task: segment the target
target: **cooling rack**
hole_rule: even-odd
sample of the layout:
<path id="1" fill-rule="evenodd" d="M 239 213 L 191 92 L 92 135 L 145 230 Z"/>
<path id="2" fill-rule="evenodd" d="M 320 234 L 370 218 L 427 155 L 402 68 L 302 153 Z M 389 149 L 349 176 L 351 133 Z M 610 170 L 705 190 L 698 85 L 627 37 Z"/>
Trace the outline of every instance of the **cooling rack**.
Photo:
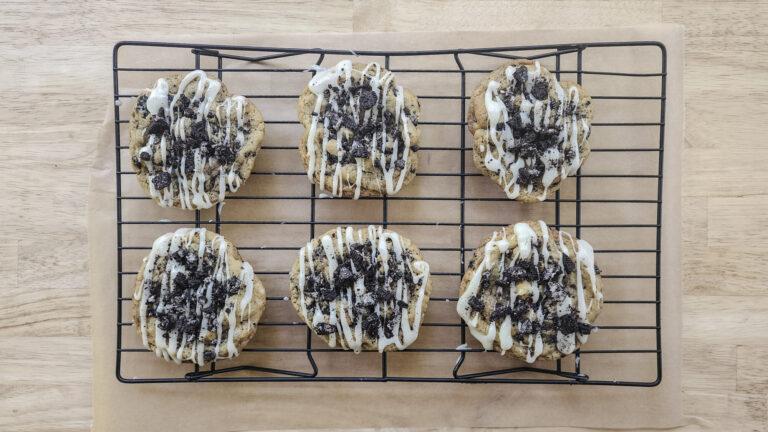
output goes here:
<path id="1" fill-rule="evenodd" d="M 411 51 L 383 51 L 288 48 L 125 41 L 114 45 L 113 64 L 117 232 L 117 286 L 116 377 L 124 383 L 315 381 L 518 383 L 641 386 L 658 386 L 662 375 L 660 295 L 662 184 L 666 90 L 666 49 L 660 42 L 611 42 Z M 553 199 L 526 209 L 548 209 L 539 216 L 555 228 L 569 230 L 581 238 L 583 230 L 591 232 L 586 239 L 621 236 L 624 229 L 641 230 L 648 239 L 648 247 L 594 248 L 602 267 L 611 268 L 603 263 L 630 261 L 638 263 L 634 274 L 603 273 L 607 295 L 603 315 L 610 309 L 622 310 L 598 322 L 599 330 L 581 350 L 563 360 L 523 364 L 480 349 L 457 314 L 443 314 L 431 321 L 429 311 L 421 332 L 438 331 L 447 337 L 437 335 L 402 352 L 356 354 L 328 347 L 296 318 L 271 320 L 265 314 L 257 336 L 238 358 L 219 368 L 215 361 L 206 367 L 170 365 L 144 374 L 143 366 L 163 363 L 138 344 L 129 311 L 133 284 L 142 257 L 151 249 L 151 240 L 135 245 L 133 233 L 162 225 L 207 227 L 221 233 L 231 227 L 294 226 L 307 229 L 302 238 L 243 244 L 231 237 L 241 253 L 297 251 L 308 239 L 336 225 L 380 225 L 404 229 L 439 227 L 457 240 L 451 245 L 421 247 L 428 262 L 432 253 L 451 271 L 432 271 L 437 286 L 429 305 L 444 303 L 454 311 L 458 284 L 476 242 L 469 243 L 469 231 L 478 229 L 487 236 L 493 229 L 523 219 L 514 215 L 524 206 L 488 189 L 478 196 L 473 185 L 484 180 L 471 164 L 471 138 L 466 131 L 466 115 L 472 83 L 489 72 L 488 59 L 498 62 L 521 58 L 540 60 L 559 78 L 582 82 L 586 79 L 611 79 L 624 94 L 602 95 L 596 90 L 590 92 L 595 103 L 633 112 L 648 111 L 659 117 L 593 123 L 593 136 L 606 129 L 602 146 L 593 146 L 591 159 L 607 156 L 607 162 L 589 161 L 584 167 L 603 166 L 597 173 L 578 172 Z M 200 68 L 226 82 L 234 74 L 252 74 L 253 82 L 268 77 L 276 85 L 282 75 L 310 79 L 310 64 L 326 66 L 334 59 L 353 56 L 377 61 L 397 74 L 401 84 L 408 82 L 409 76 L 450 77 L 452 84 L 440 94 L 417 94 L 421 102 L 455 106 L 453 116 L 420 122 L 420 128 L 441 131 L 450 139 L 434 143 L 422 138 L 422 164 L 416 177 L 445 184 L 438 195 L 400 194 L 390 197 L 360 199 L 359 204 L 374 200 L 381 210 L 376 217 L 329 220 L 317 207 L 330 201 L 299 169 L 287 170 L 255 167 L 249 183 L 273 176 L 304 185 L 301 193 L 287 194 L 269 185 L 251 192 L 242 190 L 226 199 L 239 206 L 277 206 L 300 204 L 305 213 L 273 220 L 261 215 L 244 212 L 229 214 L 220 206 L 210 215 L 195 211 L 175 219 L 141 220 L 141 210 L 127 210 L 128 205 L 156 209 L 154 202 L 126 186 L 136 183 L 124 135 L 129 125 L 125 107 L 133 103 L 137 86 L 120 88 L 126 74 L 139 73 L 159 76 Z M 288 87 L 266 92 L 243 92 L 265 113 L 268 138 L 272 127 L 299 127 L 295 116 L 269 120 L 270 104 L 288 101 L 295 106 L 301 87 Z M 453 205 L 457 219 L 443 223 L 426 214 L 423 221 L 393 218 L 393 206 L 417 207 L 426 204 L 442 209 Z M 583 67 L 591 53 L 647 56 L 643 70 L 624 70 L 621 64 Z M 259 158 L 275 151 L 297 160 L 295 140 L 285 143 L 264 142 Z M 293 257 L 271 267 L 254 266 L 258 277 L 283 277 L 285 282 Z M 287 286 L 274 287 L 267 282 L 267 311 L 287 303 L 287 296 L 270 294 L 287 292 Z M 595 182 L 617 181 L 617 197 L 596 197 L 589 193 Z M 271 331 L 291 336 L 292 344 L 261 344 L 258 334 Z M 120 51 L 128 49 L 141 51 L 142 64 L 120 64 Z M 181 67 L 167 67 L 159 62 L 160 52 L 189 60 Z M 614 338 L 623 341 L 619 348 L 589 349 L 594 340 Z M 641 183 L 650 196 L 624 198 L 619 193 Z M 648 295 L 643 298 L 610 295 L 639 285 Z M 487 204 L 499 218 L 492 222 L 478 216 Z M 430 160 L 448 160 L 448 169 L 430 169 Z M 650 371 L 646 376 L 634 377 L 632 367 Z M 625 322 L 623 316 L 642 316 L 642 322 Z M 628 133 L 637 138 L 632 145 L 622 145 Z M 345 373 L 338 373 L 333 364 L 345 364 Z M 652 167 L 651 172 L 637 172 L 636 166 Z M 632 92 L 639 87 L 655 89 L 651 92 Z M 407 374 L 394 365 L 409 365 Z M 596 121 L 605 112 L 596 107 Z M 333 205 L 350 200 L 334 198 Z M 420 61 L 438 66 L 418 66 Z"/>

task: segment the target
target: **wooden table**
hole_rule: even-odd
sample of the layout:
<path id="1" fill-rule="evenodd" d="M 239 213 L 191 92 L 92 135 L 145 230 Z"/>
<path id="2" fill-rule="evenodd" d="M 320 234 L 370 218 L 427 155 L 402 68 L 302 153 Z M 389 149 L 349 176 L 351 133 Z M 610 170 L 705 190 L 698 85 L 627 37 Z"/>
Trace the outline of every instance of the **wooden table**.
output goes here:
<path id="1" fill-rule="evenodd" d="M 684 286 L 683 373 L 684 413 L 702 418 L 703 423 L 733 430 L 768 429 L 768 372 L 763 364 L 768 356 L 768 286 L 762 274 L 768 234 L 761 227 L 768 224 L 768 156 L 764 114 L 768 95 L 768 55 L 768 2 L 754 1 L 691 2 L 678 0 L 632 1 L 426 1 L 324 0 L 316 6 L 298 2 L 259 2 L 229 1 L 213 7 L 212 2 L 192 2 L 184 9 L 168 6 L 149 7 L 148 2 L 69 2 L 61 4 L 16 0 L 0 4 L 0 80 L 4 96 L 0 101 L 0 149 L 0 289 L 0 430 L 88 430 L 91 417 L 91 356 L 86 225 L 86 193 L 97 131 L 111 97 L 111 49 L 115 41 L 126 39 L 164 40 L 176 34 L 195 34 L 202 42 L 208 35 L 249 32 L 326 32 L 529 29 L 533 28 L 621 26 L 665 22 L 686 24 L 685 86 L 687 123 L 683 166 Z M 487 17 L 505 17 L 488 22 Z"/>

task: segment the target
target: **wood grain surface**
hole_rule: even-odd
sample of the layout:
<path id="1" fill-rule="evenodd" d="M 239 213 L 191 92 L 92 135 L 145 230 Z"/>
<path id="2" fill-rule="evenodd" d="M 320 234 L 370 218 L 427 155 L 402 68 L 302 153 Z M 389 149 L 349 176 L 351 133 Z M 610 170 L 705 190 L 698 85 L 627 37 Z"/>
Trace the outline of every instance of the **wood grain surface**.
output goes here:
<path id="1" fill-rule="evenodd" d="M 624 26 L 663 22 L 686 24 L 685 68 L 686 136 L 683 157 L 683 236 L 684 248 L 683 385 L 685 414 L 699 417 L 698 424 L 725 430 L 765 430 L 768 426 L 768 374 L 764 365 L 768 353 L 768 286 L 762 276 L 768 234 L 761 228 L 768 223 L 768 143 L 763 132 L 768 94 L 768 1 L 610 1 L 606 0 L 516 1 L 423 1 L 325 0 L 316 4 L 300 2 L 188 1 L 182 6 L 150 2 L 56 2 L 7 0 L 0 4 L 0 82 L 4 96 L 0 101 L 0 287 L 3 297 L 0 307 L 0 431 L 89 430 L 91 419 L 91 354 L 85 207 L 88 176 L 98 130 L 111 94 L 111 48 L 116 41 L 126 39 L 164 40 L 176 34 L 195 34 L 203 42 L 208 35 L 248 32 L 327 32 L 532 29 L 538 28 Z"/>

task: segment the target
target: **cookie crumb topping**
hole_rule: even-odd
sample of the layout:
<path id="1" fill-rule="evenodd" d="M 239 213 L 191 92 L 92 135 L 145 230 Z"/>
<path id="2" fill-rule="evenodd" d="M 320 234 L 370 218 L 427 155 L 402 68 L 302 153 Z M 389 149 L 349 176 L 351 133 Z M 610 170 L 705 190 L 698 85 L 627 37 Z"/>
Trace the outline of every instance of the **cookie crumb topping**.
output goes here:
<path id="1" fill-rule="evenodd" d="M 499 176 L 498 181 L 509 198 L 516 199 L 522 192 L 530 196 L 535 191 L 539 200 L 545 200 L 550 187 L 558 184 L 569 175 L 575 175 L 583 161 L 580 152 L 590 134 L 590 123 L 586 111 L 579 109 L 580 89 L 574 85 L 565 90 L 556 79 L 540 66 L 539 62 L 535 62 L 535 69 L 531 70 L 525 65 L 509 65 L 505 70 L 503 82 L 490 81 L 485 92 L 485 105 L 489 122 L 486 132 L 487 145 L 480 149 L 484 167 Z"/>
<path id="2" fill-rule="evenodd" d="M 253 292 L 254 274 L 250 265 L 244 261 L 240 272 L 234 275 L 229 263 L 228 244 L 223 237 L 216 235 L 209 241 L 205 229 L 183 229 L 162 236 L 155 241 L 140 278 L 142 282 L 134 295 L 134 299 L 139 302 L 139 325 L 144 345 L 148 347 L 153 345 L 157 355 L 176 362 L 190 361 L 201 365 L 218 358 L 228 358 L 239 354 L 234 342 L 235 328 L 239 323 L 246 318 L 250 329 L 251 301 Z M 154 318 L 154 340 L 148 341 L 150 318 Z M 226 348 L 226 356 L 219 356 L 220 348 Z"/>
<path id="3" fill-rule="evenodd" d="M 399 234 L 369 225 L 367 230 L 355 230 L 351 227 L 338 229 L 310 242 L 300 250 L 298 279 L 293 284 L 293 296 L 298 302 L 299 313 L 317 335 L 329 336 L 329 345 L 334 347 L 338 341 L 342 348 L 360 352 L 366 339 L 381 352 L 391 344 L 402 350 L 411 344 L 417 337 L 421 323 L 422 305 L 428 300 L 427 285 L 429 277 L 429 267 L 426 262 L 415 259 L 412 251 L 405 248 Z M 409 318 L 409 311 L 413 311 L 413 323 Z"/>
<path id="4" fill-rule="evenodd" d="M 342 196 L 344 189 L 354 187 L 354 199 L 360 198 L 363 173 L 376 172 L 384 181 L 387 195 L 400 191 L 410 167 L 409 152 L 417 152 L 417 147 L 411 145 L 411 136 L 418 122 L 418 114 L 410 111 L 405 105 L 403 88 L 395 86 L 393 73 L 383 70 L 378 63 L 371 63 L 358 71 L 349 60 L 343 60 L 332 68 L 321 70 L 310 81 L 309 88 L 316 97 L 307 143 L 309 158 L 307 173 L 311 181 L 318 172 L 320 185 L 324 185 L 326 175 L 332 178 L 332 193 L 336 196 Z M 319 134 L 322 138 L 321 148 L 316 150 L 316 142 Z M 319 167 L 316 152 L 320 154 Z M 394 98 L 394 104 L 387 101 Z"/>
<path id="5" fill-rule="evenodd" d="M 568 233 L 558 231 L 557 238 L 550 238 L 550 229 L 543 221 L 539 221 L 541 236 L 526 222 L 514 224 L 514 240 L 508 237 L 506 227 L 501 233 L 495 232 L 474 263 L 475 270 L 457 304 L 457 310 L 469 327 L 470 331 L 488 351 L 499 345 L 503 354 L 517 344 L 525 348 L 527 362 L 532 363 L 541 355 L 545 343 L 552 345 L 563 354 L 571 354 L 580 344 L 585 342 L 592 329 L 588 316 L 602 303 L 602 294 L 598 289 L 593 250 L 586 241 L 572 238 Z M 485 334 L 477 325 L 481 321 L 489 324 Z M 592 294 L 589 304 L 585 301 L 585 290 L 591 290 Z M 583 286 L 583 272 L 588 278 L 590 286 Z"/>
<path id="6" fill-rule="evenodd" d="M 136 114 L 150 120 L 143 132 L 144 146 L 138 150 L 138 157 L 135 164 L 140 174 L 145 170 L 149 180 L 149 194 L 164 207 L 173 206 L 175 199 L 179 198 L 181 208 L 192 209 L 209 208 L 215 203 L 208 194 L 216 191 L 221 202 L 226 192 L 234 192 L 239 188 L 244 178 L 236 161 L 237 155 L 245 141 L 245 135 L 251 132 L 250 122 L 244 119 L 246 100 L 241 96 L 233 96 L 220 99 L 221 83 L 206 76 L 205 72 L 198 70 L 191 72 L 182 79 L 174 93 L 165 79 L 159 79 L 148 94 L 142 94 L 137 101 Z"/>

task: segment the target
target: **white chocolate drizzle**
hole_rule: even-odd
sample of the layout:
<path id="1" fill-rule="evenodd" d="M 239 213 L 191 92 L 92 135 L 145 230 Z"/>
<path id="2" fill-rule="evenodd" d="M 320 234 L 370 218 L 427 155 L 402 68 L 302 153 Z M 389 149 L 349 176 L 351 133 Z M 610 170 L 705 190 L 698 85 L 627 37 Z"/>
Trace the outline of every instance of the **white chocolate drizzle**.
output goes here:
<path id="1" fill-rule="evenodd" d="M 484 272 L 497 269 L 500 276 L 505 268 L 512 268 L 522 260 L 529 260 L 541 273 L 551 268 L 557 276 L 556 281 L 565 292 L 556 305 L 556 316 L 561 317 L 576 312 L 578 322 L 592 326 L 587 317 L 597 305 L 593 302 L 585 305 L 581 272 L 585 269 L 589 274 L 591 288 L 595 299 L 602 300 L 602 294 L 597 288 L 593 248 L 584 240 L 574 240 L 569 234 L 560 231 L 557 240 L 552 239 L 556 249 L 550 249 L 550 235 L 548 226 L 542 221 L 537 221 L 541 231 L 540 237 L 531 226 L 524 222 L 513 225 L 516 245 L 511 250 L 505 227 L 501 233 L 495 231 L 484 247 L 481 261 L 475 263 L 474 272 L 457 304 L 457 311 L 467 324 L 471 334 L 480 342 L 485 350 L 493 350 L 497 342 L 503 355 L 517 343 L 525 348 L 527 363 L 533 363 L 543 351 L 542 325 L 544 321 L 543 300 L 550 295 L 543 287 L 538 287 L 538 280 L 526 280 L 510 284 L 508 295 L 498 296 L 493 294 L 505 288 L 492 286 L 484 290 L 480 287 Z M 500 305 L 514 309 L 519 295 L 530 296 L 530 304 L 523 318 L 538 323 L 538 331 L 528 332 L 516 341 L 515 334 L 521 331 L 522 321 L 513 322 L 512 315 L 507 314 L 499 325 L 496 320 L 486 319 L 489 328 L 484 332 L 478 326 L 482 314 L 471 306 L 474 297 L 480 299 L 489 297 L 495 302 L 506 301 Z M 556 348 L 565 355 L 575 351 L 577 336 L 580 343 L 587 342 L 588 335 L 573 331 L 566 335 L 557 330 Z M 577 305 L 573 307 L 571 290 L 564 286 L 567 268 L 563 259 L 564 254 L 574 261 L 575 269 L 569 274 L 575 274 Z M 569 251 L 575 251 L 575 257 L 571 257 Z M 517 294 L 521 289 L 523 294 Z M 483 303 L 488 308 L 488 302 Z"/>
<path id="2" fill-rule="evenodd" d="M 143 281 L 134 294 L 134 299 L 139 302 L 139 329 L 144 346 L 149 347 L 150 306 L 154 313 L 154 351 L 158 357 L 178 363 L 189 361 L 201 365 L 212 359 L 205 359 L 205 351 L 216 353 L 214 359 L 230 358 L 239 354 L 234 342 L 235 328 L 247 318 L 247 328 L 251 327 L 251 308 L 254 285 L 254 272 L 249 263 L 243 261 L 241 270 L 230 269 L 227 243 L 222 236 L 216 235 L 209 241 L 206 236 L 206 229 L 182 228 L 174 232 L 165 234 L 155 240 L 151 252 L 145 259 L 144 272 L 138 276 Z M 175 328 L 168 330 L 161 329 L 161 320 L 156 316 L 168 307 L 162 300 L 169 291 L 174 292 L 177 276 L 180 272 L 187 276 L 201 268 L 206 257 L 211 261 L 211 275 L 202 280 L 199 286 L 189 286 L 194 290 L 195 308 L 191 306 L 189 301 L 184 302 L 183 316 L 175 316 L 175 319 L 197 319 L 202 320 L 198 334 L 187 334 L 183 329 Z M 241 285 L 235 296 L 227 295 L 222 308 L 216 312 L 216 319 L 209 323 L 208 316 L 202 310 L 212 304 L 214 281 L 225 284 L 235 275 Z M 186 267 L 173 257 L 180 249 L 184 249 L 189 261 L 197 263 L 195 268 Z M 152 293 L 153 279 L 159 279 L 159 293 Z M 220 355 L 220 346 L 223 342 L 226 347 L 226 356 Z M 239 305 L 232 301 L 237 295 L 241 295 Z M 198 240 L 198 247 L 193 249 L 193 240 Z M 216 333 L 215 340 L 211 341 L 210 332 Z M 227 334 L 222 333 L 226 326 Z"/>
<path id="3" fill-rule="evenodd" d="M 412 150 L 409 126 L 414 124 L 404 103 L 404 92 L 402 87 L 394 85 L 393 73 L 384 71 L 378 63 L 370 63 L 361 70 L 354 70 L 361 78 L 353 77 L 353 63 L 349 60 L 343 60 L 329 69 L 313 68 L 318 73 L 310 80 L 308 88 L 317 96 L 307 139 L 308 162 L 307 175 L 312 182 L 318 174 L 320 187 L 325 187 L 327 172 L 332 176 L 330 193 L 335 196 L 342 196 L 344 191 L 354 189 L 354 200 L 360 197 L 366 160 L 370 161 L 372 168 L 383 172 L 384 188 L 388 196 L 400 190 L 410 169 L 409 154 Z M 372 123 L 379 128 L 373 130 L 371 142 L 363 142 L 358 135 L 342 124 L 341 117 L 333 124 L 328 115 L 320 115 L 327 110 L 335 114 L 350 115 L 356 124 Z M 365 110 L 361 104 L 362 91 L 350 92 L 350 87 L 366 83 L 376 97 L 375 104 Z M 354 174 L 343 175 L 345 153 L 358 146 L 365 146 L 366 152 L 349 154 L 355 161 Z M 395 129 L 389 131 L 383 115 L 387 109 L 387 96 L 395 93 L 394 115 Z M 322 141 L 320 150 L 316 148 L 317 133 L 322 128 Z M 338 89 L 346 91 L 348 96 L 347 100 L 340 100 Z M 335 153 L 336 161 L 332 164 L 328 159 L 329 153 Z M 352 140 L 345 151 L 342 140 Z M 399 148 L 399 141 L 403 142 L 403 149 Z M 331 137 L 331 131 L 335 131 L 336 137 Z M 316 160 L 319 151 L 321 160 Z"/>
<path id="4" fill-rule="evenodd" d="M 157 134 L 148 134 L 146 145 L 140 149 L 133 162 L 147 167 L 148 171 L 148 187 L 150 195 L 163 207 L 171 207 L 178 197 L 181 209 L 203 209 L 212 207 L 216 201 L 211 199 L 209 193 L 216 192 L 220 203 L 228 192 L 236 192 L 242 182 L 236 157 L 245 142 L 245 132 L 249 131 L 249 125 L 244 123 L 244 116 L 246 100 L 243 96 L 229 96 L 218 102 L 216 100 L 221 90 L 221 82 L 208 78 L 203 70 L 195 70 L 186 75 L 181 81 L 175 94 L 170 93 L 168 82 L 162 78 L 157 80 L 146 99 L 146 109 L 151 116 L 150 120 L 161 117 L 168 123 L 168 131 Z M 178 163 L 168 163 L 173 144 L 187 147 L 185 143 L 191 138 L 193 124 L 204 121 L 206 153 L 200 147 L 185 149 Z M 186 117 L 180 100 L 190 86 L 195 89 L 187 107 L 193 110 L 193 117 Z M 157 189 L 155 178 L 170 174 L 170 185 Z M 214 150 L 220 152 L 225 147 L 230 160 L 220 160 Z M 148 153 L 148 159 L 141 157 L 142 153 Z M 232 120 L 233 111 L 236 124 Z M 145 136 L 146 130 L 141 132 Z"/>
<path id="5" fill-rule="evenodd" d="M 508 85 L 502 89 L 500 82 L 491 80 L 488 84 L 484 97 L 489 123 L 486 133 L 487 145 L 481 147 L 484 167 L 498 175 L 497 181 L 510 199 L 515 199 L 523 192 L 531 195 L 537 180 L 544 187 L 537 199 L 545 201 L 549 189 L 558 177 L 562 181 L 569 175 L 575 175 L 582 163 L 579 147 L 584 145 L 589 135 L 590 126 L 586 116 L 577 109 L 579 101 L 579 89 L 573 85 L 566 92 L 557 80 L 551 77 L 542 79 L 542 70 L 538 60 L 533 70 L 525 66 L 510 65 L 504 70 Z M 520 152 L 526 131 L 546 132 L 557 136 L 556 144 L 534 154 Z M 510 123 L 511 116 L 505 99 L 519 100 L 520 122 L 515 131 Z M 531 95 L 534 85 L 544 79 L 547 85 L 546 102 Z M 536 171 L 536 180 L 521 187 L 520 174 L 523 168 Z M 527 72 L 525 82 L 519 82 L 514 72 L 524 67 Z M 567 115 L 566 108 L 570 105 L 574 106 L 571 114 Z M 556 98 L 549 92 L 553 87 Z M 579 130 L 584 131 L 579 140 Z M 535 166 L 544 167 L 542 172 Z M 565 156 L 572 151 L 572 157 Z"/>
<path id="6" fill-rule="evenodd" d="M 338 342 L 341 347 L 358 353 L 362 350 L 364 342 L 364 321 L 372 316 L 379 320 L 390 312 L 391 336 L 387 336 L 383 324 L 377 326 L 377 332 L 369 337 L 381 353 L 392 344 L 399 350 L 405 349 L 417 339 L 422 318 L 422 306 L 428 299 L 429 266 L 425 261 L 414 260 L 405 248 L 399 234 L 370 225 L 366 230 L 355 230 L 351 227 L 335 229 L 335 241 L 328 233 L 319 238 L 319 251 L 313 250 L 312 240 L 299 251 L 298 295 L 301 318 L 319 334 L 318 328 L 324 326 L 330 330 L 321 333 L 329 336 L 329 345 L 334 348 Z M 364 256 L 364 265 L 375 265 L 380 259 L 382 272 L 378 272 L 384 279 L 383 284 L 377 279 L 374 286 L 365 287 L 365 268 L 357 268 L 351 254 L 352 245 L 364 245 L 370 242 L 369 255 Z M 316 292 L 307 293 L 307 282 L 324 264 L 323 277 L 338 294 L 331 300 L 324 299 Z M 354 278 L 353 282 L 339 288 L 334 274 L 339 266 L 347 266 Z M 375 292 L 383 287 L 392 293 L 391 299 L 384 300 L 375 296 Z M 408 319 L 411 307 L 415 311 L 412 324 Z M 374 311 L 363 313 L 362 309 L 372 307 Z M 405 283 L 406 272 L 413 283 Z M 358 247 L 362 254 L 366 253 L 366 247 Z M 401 275 L 396 278 L 390 278 L 395 274 Z M 327 305 L 327 314 L 322 310 Z M 397 267 L 390 269 L 390 263 Z"/>

